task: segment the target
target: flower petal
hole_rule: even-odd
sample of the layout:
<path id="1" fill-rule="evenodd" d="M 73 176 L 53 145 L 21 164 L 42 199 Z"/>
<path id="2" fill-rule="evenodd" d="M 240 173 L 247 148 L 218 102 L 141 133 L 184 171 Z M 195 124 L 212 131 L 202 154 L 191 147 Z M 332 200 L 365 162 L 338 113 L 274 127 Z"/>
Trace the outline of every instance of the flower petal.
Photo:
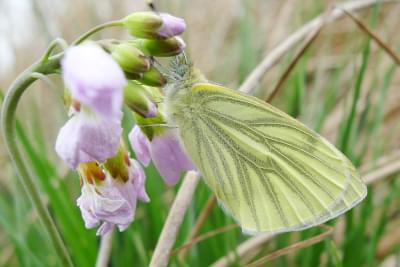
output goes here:
<path id="1" fill-rule="evenodd" d="M 186 29 L 186 25 L 184 19 L 177 17 L 171 15 L 166 13 L 161 13 L 160 16 L 162 18 L 163 22 L 162 26 L 158 29 L 157 34 L 162 37 L 167 38 L 182 34 L 185 30 Z"/>
<path id="2" fill-rule="evenodd" d="M 120 231 L 125 230 L 134 219 L 134 210 L 136 206 L 136 193 L 134 189 L 133 184 L 129 182 L 121 183 L 114 181 L 112 177 L 108 175 L 105 181 L 97 184 L 90 184 L 85 181 L 81 189 L 82 195 L 76 200 L 87 228 L 92 228 L 103 222 L 97 232 L 98 235 L 103 235 L 111 229 L 113 225 L 117 225 Z"/>
<path id="3" fill-rule="evenodd" d="M 181 146 L 179 138 L 177 134 L 174 130 L 168 130 L 161 135 L 158 135 L 154 137 L 151 143 L 151 156 L 155 165 L 163 178 L 168 185 L 172 185 L 176 184 L 179 179 L 181 172 L 185 171 L 194 170 L 196 169 L 192 162 L 185 153 L 182 146 Z"/>
<path id="4" fill-rule="evenodd" d="M 96 227 L 100 222 L 100 221 L 95 215 L 93 212 L 92 207 L 92 200 L 93 194 L 87 186 L 83 186 L 81 190 L 81 195 L 77 200 L 77 206 L 80 208 L 81 212 L 83 218 L 85 223 L 85 227 L 89 229 Z"/>
<path id="5" fill-rule="evenodd" d="M 62 73 L 64 81 L 71 92 L 72 97 L 103 116 L 109 118 L 118 116 L 122 106 L 123 89 L 126 84 L 126 80 L 122 70 L 117 63 L 113 60 L 111 56 L 98 46 L 91 44 L 82 44 L 68 49 L 61 63 L 62 67 Z"/>
<path id="6" fill-rule="evenodd" d="M 84 112 L 78 112 L 60 129 L 56 142 L 55 149 L 59 156 L 73 168 L 76 169 L 79 163 L 94 161 L 102 162 L 115 155 L 116 151 L 117 151 L 122 131 L 119 120 L 113 119 L 106 120 L 95 116 L 95 114 L 88 114 Z"/>
<path id="7" fill-rule="evenodd" d="M 146 177 L 142 167 L 141 166 L 136 160 L 131 159 L 130 161 L 131 165 L 129 169 L 129 175 L 134 186 L 134 188 L 137 194 L 137 196 L 141 201 L 145 202 L 149 202 L 150 200 L 149 196 L 148 195 L 145 190 L 145 181 Z"/>
<path id="8" fill-rule="evenodd" d="M 151 158 L 150 151 L 150 142 L 148 139 L 141 130 L 139 126 L 135 125 L 134 127 L 129 134 L 129 140 L 138 160 L 145 166 L 147 166 L 150 162 Z"/>

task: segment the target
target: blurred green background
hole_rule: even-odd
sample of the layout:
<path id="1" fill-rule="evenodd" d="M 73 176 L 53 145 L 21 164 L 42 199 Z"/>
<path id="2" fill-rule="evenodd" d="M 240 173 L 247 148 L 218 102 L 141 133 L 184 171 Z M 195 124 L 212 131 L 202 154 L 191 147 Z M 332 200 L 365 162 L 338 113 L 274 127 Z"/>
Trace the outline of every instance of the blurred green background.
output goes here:
<path id="1" fill-rule="evenodd" d="M 400 184 L 397 173 L 400 160 L 399 120 L 400 116 L 400 73 L 392 59 L 349 19 L 346 17 L 326 27 L 292 72 L 273 104 L 299 119 L 323 135 L 345 152 L 366 177 L 377 179 L 369 187 L 369 195 L 360 205 L 330 224 L 335 226 L 333 234 L 318 244 L 293 251 L 269 262 L 265 266 L 400 266 Z M 156 2 L 158 9 L 186 18 L 187 28 L 184 38 L 195 65 L 201 69 L 209 79 L 232 88 L 237 88 L 268 52 L 294 31 L 332 5 L 342 1 L 316 0 L 226 0 L 204 1 L 165 0 Z M 68 118 L 62 102 L 62 84 L 58 76 L 51 78 L 59 88 L 54 89 L 38 81 L 24 97 L 19 109 L 18 137 L 30 168 L 58 225 L 76 266 L 94 266 L 99 243 L 94 230 L 86 230 L 75 202 L 80 193 L 79 180 L 76 173 L 70 171 L 54 153 L 54 143 L 58 130 Z M 100 23 L 120 18 L 133 11 L 147 10 L 145 0 L 68 0 L 0 0 L 0 87 L 2 96 L 16 75 L 38 58 L 52 39 L 59 36 L 70 42 L 85 31 Z M 1 139 L 0 141 L 0 266 L 59 266 L 59 262 L 43 228 L 12 168 Z M 152 166 L 146 169 L 147 177 L 146 187 L 151 199 L 150 204 L 138 204 L 135 221 L 125 232 L 114 234 L 110 266 L 147 266 L 174 197 L 179 185 L 168 188 Z M 194 244 L 184 255 L 172 256 L 170 266 L 208 266 L 240 247 L 249 237 L 236 228 Z M 400 51 L 400 3 L 369 9 L 356 14 L 395 50 Z M 268 254 L 324 232 L 320 227 L 304 231 L 278 235 L 244 253 L 237 252 L 230 264 L 213 266 L 243 266 Z M 179 232 L 176 248 L 184 244 L 211 194 L 201 181 Z M 254 94 L 264 99 L 275 85 L 295 54 L 297 48 L 287 54 L 280 63 L 267 73 Z M 199 233 L 204 234 L 234 223 L 215 204 Z M 128 38 L 127 32 L 111 29 L 98 34 L 98 38 Z M 125 122 L 126 134 L 133 123 L 128 118 Z"/>

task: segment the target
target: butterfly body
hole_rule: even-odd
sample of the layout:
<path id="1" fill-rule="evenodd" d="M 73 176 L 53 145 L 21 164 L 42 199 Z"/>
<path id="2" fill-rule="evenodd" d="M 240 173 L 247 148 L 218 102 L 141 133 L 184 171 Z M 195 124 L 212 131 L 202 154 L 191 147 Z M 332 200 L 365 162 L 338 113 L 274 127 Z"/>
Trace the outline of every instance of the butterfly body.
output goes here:
<path id="1" fill-rule="evenodd" d="M 353 165 L 346 157 L 325 139 L 285 113 L 258 99 L 218 85 L 208 83 L 199 72 L 188 66 L 179 73 L 179 79 L 171 83 L 166 89 L 166 108 L 170 122 L 176 125 L 186 151 L 198 168 L 208 186 L 213 190 L 222 208 L 241 224 L 243 231 L 250 233 L 267 232 L 273 233 L 300 230 L 322 223 L 337 216 L 354 206 L 366 196 L 366 189 Z"/>

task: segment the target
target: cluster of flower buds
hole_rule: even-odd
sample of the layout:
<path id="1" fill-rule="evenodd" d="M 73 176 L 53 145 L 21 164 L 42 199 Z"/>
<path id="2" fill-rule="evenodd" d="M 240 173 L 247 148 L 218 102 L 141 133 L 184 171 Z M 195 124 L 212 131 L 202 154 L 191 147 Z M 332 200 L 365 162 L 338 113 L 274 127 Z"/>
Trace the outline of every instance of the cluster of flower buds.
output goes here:
<path id="1" fill-rule="evenodd" d="M 151 12 L 138 12 L 127 16 L 122 21 L 122 23 L 136 39 L 122 42 L 117 42 L 112 44 L 108 47 L 114 60 L 119 64 L 129 79 L 140 81 L 144 85 L 159 87 L 165 85 L 166 80 L 163 76 L 152 64 L 152 57 L 169 57 L 177 55 L 181 53 L 185 47 L 183 40 L 177 36 L 184 32 L 186 26 L 184 20 L 164 13 L 158 14 Z"/>
<path id="2" fill-rule="evenodd" d="M 123 24 L 137 40 L 119 41 L 106 48 L 93 42 L 89 42 L 69 48 L 65 53 L 61 63 L 63 80 L 67 88 L 66 101 L 70 111 L 70 118 L 60 130 L 55 145 L 57 154 L 72 168 L 78 171 L 81 181 L 81 195 L 77 201 L 87 228 L 99 227 L 96 234 L 102 235 L 109 231 L 115 224 L 121 232 L 133 221 L 137 199 L 146 202 L 150 200 L 145 191 L 145 176 L 141 164 L 147 166 L 152 160 L 168 184 L 173 184 L 177 182 L 182 171 L 195 168 L 182 149 L 175 131 L 157 127 L 149 127 L 141 128 L 137 125 L 163 124 L 165 120 L 162 104 L 162 96 L 159 88 L 166 84 L 166 80 L 153 64 L 153 57 L 164 56 L 169 57 L 181 53 L 186 44 L 177 36 L 185 30 L 185 21 L 167 14 L 157 14 L 150 12 L 140 12 L 129 15 L 123 20 Z M 139 162 L 129 156 L 126 147 L 121 138 L 122 130 L 121 124 L 123 103 L 131 109 L 137 122 L 129 135 L 129 139 Z"/>

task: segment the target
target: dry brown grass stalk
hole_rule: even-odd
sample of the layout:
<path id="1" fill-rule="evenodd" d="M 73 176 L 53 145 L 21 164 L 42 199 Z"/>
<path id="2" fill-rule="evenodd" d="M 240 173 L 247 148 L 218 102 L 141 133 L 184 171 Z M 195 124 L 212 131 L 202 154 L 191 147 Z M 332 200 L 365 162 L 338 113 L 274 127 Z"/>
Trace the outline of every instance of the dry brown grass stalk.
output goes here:
<path id="1" fill-rule="evenodd" d="M 265 101 L 269 103 L 274 99 L 294 68 L 305 53 L 311 45 L 316 39 L 321 31 L 323 27 L 325 22 L 323 22 L 315 29 L 309 34 L 301 49 L 298 52 L 287 68 L 281 76 L 277 84 L 270 94 L 269 95 Z"/>
<path id="2" fill-rule="evenodd" d="M 337 7 L 341 10 L 349 17 L 354 21 L 359 28 L 373 39 L 399 66 L 400 64 L 400 58 L 394 50 L 379 37 L 377 33 L 375 33 L 364 23 L 354 15 L 350 12 L 343 8 L 339 7 Z"/>
<path id="3" fill-rule="evenodd" d="M 393 175 L 399 172 L 400 170 L 400 157 L 396 160 L 388 163 L 383 165 L 383 166 L 377 168 L 372 171 L 368 172 L 364 175 L 363 174 L 363 179 L 366 184 L 371 184 L 379 181 L 391 175 Z"/>
<path id="4" fill-rule="evenodd" d="M 334 228 L 326 225 L 321 225 L 320 227 L 327 231 L 321 234 L 311 238 L 296 243 L 281 249 L 275 251 L 249 264 L 245 266 L 248 267 L 253 267 L 260 266 L 266 263 L 267 262 L 279 257 L 289 254 L 301 249 L 311 246 L 324 240 L 331 236 L 333 232 Z"/>
<path id="5" fill-rule="evenodd" d="M 209 216 L 216 202 L 216 198 L 215 195 L 211 194 L 200 214 L 194 226 L 187 239 L 186 243 L 189 243 L 193 241 L 196 237 Z M 187 248 L 183 248 L 182 250 L 181 248 L 180 254 L 179 256 L 183 258 L 186 254 Z"/>
<path id="6" fill-rule="evenodd" d="M 265 234 L 261 234 L 251 238 L 245 241 L 237 247 L 235 251 L 231 251 L 225 256 L 221 258 L 211 265 L 211 267 L 223 267 L 228 265 L 232 262 L 237 258 L 241 258 L 245 256 L 250 252 L 260 249 L 265 243 L 271 240 L 274 236 L 270 234 L 266 233 Z"/>
<path id="7" fill-rule="evenodd" d="M 200 242 L 208 239 L 214 236 L 240 227 L 240 225 L 236 224 L 231 224 L 208 232 L 200 236 L 194 238 L 188 243 L 186 243 L 180 247 L 174 250 L 171 254 L 171 256 L 173 256 L 177 254 L 183 250 L 186 250 L 192 246 Z"/>

